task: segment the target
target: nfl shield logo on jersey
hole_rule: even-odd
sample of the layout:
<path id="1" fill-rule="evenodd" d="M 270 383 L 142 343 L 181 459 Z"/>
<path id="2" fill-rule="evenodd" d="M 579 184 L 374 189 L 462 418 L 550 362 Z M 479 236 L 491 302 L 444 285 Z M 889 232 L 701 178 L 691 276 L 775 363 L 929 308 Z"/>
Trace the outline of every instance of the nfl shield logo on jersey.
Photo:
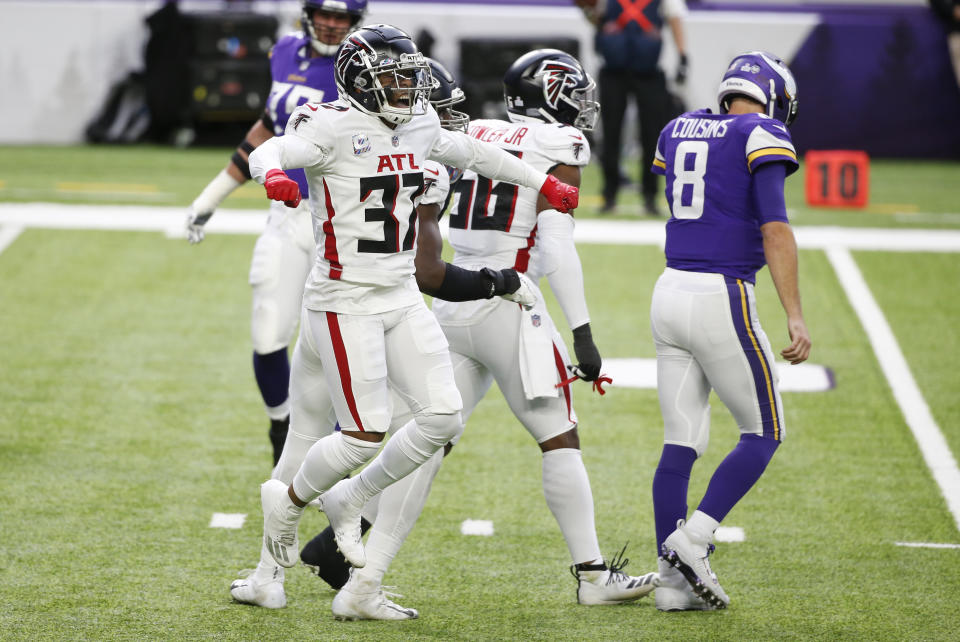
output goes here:
<path id="1" fill-rule="evenodd" d="M 371 150 L 372 146 L 367 135 L 365 134 L 354 134 L 352 139 L 354 154 L 359 155 Z"/>
<path id="2" fill-rule="evenodd" d="M 535 314 L 531 315 L 531 320 L 533 327 L 540 327 L 541 325 L 541 318 L 539 314 Z"/>
<path id="3" fill-rule="evenodd" d="M 395 135 L 393 135 L 391 140 L 392 144 L 394 147 L 398 147 L 400 143 L 400 141 L 399 136 Z"/>

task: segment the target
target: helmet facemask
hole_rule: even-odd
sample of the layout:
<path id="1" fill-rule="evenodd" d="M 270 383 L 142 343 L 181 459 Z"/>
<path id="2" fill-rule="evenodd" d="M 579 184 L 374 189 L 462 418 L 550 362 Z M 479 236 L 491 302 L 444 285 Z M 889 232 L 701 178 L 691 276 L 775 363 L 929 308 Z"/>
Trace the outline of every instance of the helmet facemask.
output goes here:
<path id="1" fill-rule="evenodd" d="M 593 131 L 600 113 L 600 103 L 596 100 L 597 90 L 595 81 L 588 75 L 587 77 L 588 83 L 586 87 L 575 89 L 570 92 L 570 97 L 566 100 L 575 107 L 578 113 L 572 125 L 582 131 Z"/>
<path id="2" fill-rule="evenodd" d="M 351 11 L 349 3 L 325 2 L 304 2 L 301 14 L 301 21 L 303 29 L 310 37 L 312 49 L 325 58 L 335 56 L 343 39 L 350 33 L 355 30 L 365 12 L 366 3 L 355 3 L 359 6 Z M 324 26 L 318 31 L 314 21 L 314 16 L 316 12 L 332 16 L 345 16 L 349 18 L 349 26 L 336 28 Z"/>
<path id="3" fill-rule="evenodd" d="M 453 109 L 454 105 L 461 103 L 465 101 L 465 93 L 458 87 L 453 88 L 451 97 L 443 100 L 435 100 L 431 102 L 440 117 L 441 127 L 448 130 L 455 131 L 467 132 L 470 119 L 469 115 L 463 112 Z"/>
<path id="4" fill-rule="evenodd" d="M 377 61 L 366 52 L 360 52 L 366 68 L 359 72 L 354 82 L 354 91 L 364 96 L 359 101 L 366 111 L 396 125 L 408 122 L 415 116 L 426 114 L 429 95 L 434 87 L 434 83 L 429 67 L 421 53 L 402 53 L 397 61 L 387 58 Z"/>

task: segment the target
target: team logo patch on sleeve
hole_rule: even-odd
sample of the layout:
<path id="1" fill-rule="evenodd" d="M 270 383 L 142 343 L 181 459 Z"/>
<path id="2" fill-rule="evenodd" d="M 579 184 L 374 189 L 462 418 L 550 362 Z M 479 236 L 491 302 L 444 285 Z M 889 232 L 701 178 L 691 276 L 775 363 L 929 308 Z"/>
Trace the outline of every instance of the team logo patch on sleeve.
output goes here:
<path id="1" fill-rule="evenodd" d="M 299 125 L 305 121 L 310 119 L 310 116 L 301 112 L 297 116 L 293 124 L 293 129 L 298 130 Z"/>
<path id="2" fill-rule="evenodd" d="M 371 151 L 372 145 L 367 135 L 361 133 L 359 134 L 354 134 L 352 138 L 353 149 L 356 156 Z"/>

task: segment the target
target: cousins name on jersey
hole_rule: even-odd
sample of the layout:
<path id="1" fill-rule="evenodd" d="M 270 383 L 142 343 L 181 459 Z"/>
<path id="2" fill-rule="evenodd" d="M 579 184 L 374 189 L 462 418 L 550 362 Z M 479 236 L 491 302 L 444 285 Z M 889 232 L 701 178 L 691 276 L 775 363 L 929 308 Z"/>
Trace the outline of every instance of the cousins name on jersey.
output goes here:
<path id="1" fill-rule="evenodd" d="M 696 118 L 690 118 L 678 117 L 675 122 L 671 135 L 672 138 L 721 138 L 727 134 L 729 120 L 716 120 Z"/>

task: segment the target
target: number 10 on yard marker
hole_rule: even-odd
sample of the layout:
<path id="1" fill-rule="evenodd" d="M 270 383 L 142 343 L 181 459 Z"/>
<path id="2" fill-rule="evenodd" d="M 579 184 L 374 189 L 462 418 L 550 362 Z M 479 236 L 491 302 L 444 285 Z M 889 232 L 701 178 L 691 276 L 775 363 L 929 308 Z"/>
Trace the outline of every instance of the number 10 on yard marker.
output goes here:
<path id="1" fill-rule="evenodd" d="M 851 150 L 811 150 L 806 153 L 804 158 L 806 169 L 806 198 L 808 205 L 826 207 L 844 207 L 861 208 L 867 205 L 869 186 L 869 158 L 866 152 Z"/>

